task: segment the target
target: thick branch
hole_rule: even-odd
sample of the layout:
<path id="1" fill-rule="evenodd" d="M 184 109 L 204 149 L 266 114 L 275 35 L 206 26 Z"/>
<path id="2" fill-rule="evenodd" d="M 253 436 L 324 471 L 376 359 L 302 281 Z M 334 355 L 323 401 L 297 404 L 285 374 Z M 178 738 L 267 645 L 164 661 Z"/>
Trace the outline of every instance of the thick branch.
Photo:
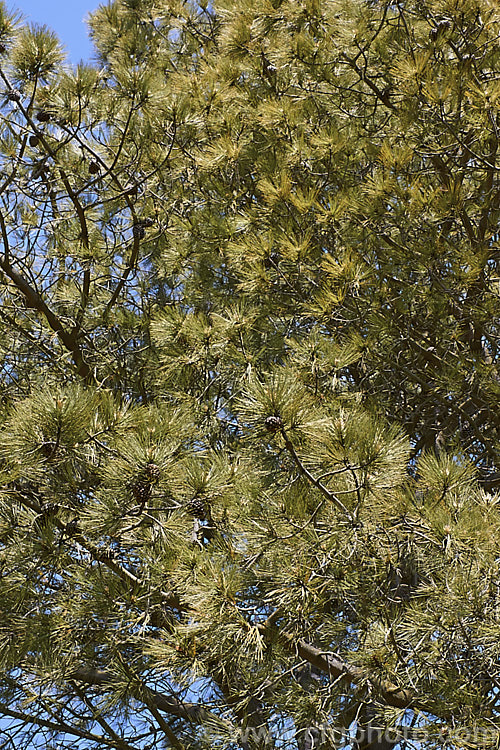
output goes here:
<path id="1" fill-rule="evenodd" d="M 281 632 L 279 634 L 284 640 L 289 650 L 319 670 L 327 674 L 332 678 L 344 680 L 349 684 L 370 684 L 375 690 L 380 698 L 389 706 L 402 709 L 414 709 L 437 715 L 444 719 L 449 719 L 448 715 L 425 703 L 412 691 L 400 687 L 383 678 L 368 672 L 361 668 L 351 665 L 329 652 L 325 652 L 302 639 L 297 639 L 289 634 Z M 275 637 L 276 633 L 273 625 L 275 617 L 271 616 L 266 622 L 258 626 L 264 637 L 268 640 Z"/>
<path id="2" fill-rule="evenodd" d="M 50 327 L 58 336 L 65 347 L 71 354 L 79 375 L 84 379 L 88 379 L 90 375 L 90 367 L 84 360 L 82 353 L 76 342 L 75 337 L 68 333 L 60 320 L 47 305 L 40 295 L 29 283 L 24 277 L 15 270 L 5 258 L 0 258 L 0 268 L 4 273 L 14 284 L 26 299 L 28 305 L 44 315 Z"/>
<path id="3" fill-rule="evenodd" d="M 148 699 L 146 705 L 151 704 L 156 708 L 170 715 L 197 725 L 210 721 L 211 723 L 219 721 L 219 717 L 206 709 L 195 703 L 185 702 L 173 697 L 168 696 L 147 687 L 147 695 Z M 70 679 L 90 685 L 106 687 L 110 687 L 113 682 L 113 675 L 109 672 L 82 667 L 73 672 L 70 676 Z"/>

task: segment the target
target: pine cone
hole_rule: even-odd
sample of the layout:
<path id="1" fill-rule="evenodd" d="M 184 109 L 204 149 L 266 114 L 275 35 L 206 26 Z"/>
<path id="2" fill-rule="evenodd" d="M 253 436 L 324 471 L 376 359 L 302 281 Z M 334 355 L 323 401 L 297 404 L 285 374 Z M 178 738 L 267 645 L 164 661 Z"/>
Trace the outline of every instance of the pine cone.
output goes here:
<path id="1" fill-rule="evenodd" d="M 151 482 L 139 480 L 131 486 L 132 493 L 134 498 L 141 506 L 145 504 L 151 495 Z"/>
<path id="2" fill-rule="evenodd" d="M 280 416 L 268 416 L 265 421 L 265 427 L 269 432 L 274 433 L 281 429 L 283 426 L 283 422 Z"/>
<path id="3" fill-rule="evenodd" d="M 145 473 L 147 478 L 151 483 L 155 483 L 159 480 L 161 473 L 160 467 L 153 462 L 149 462 L 146 464 Z"/>
<path id="4" fill-rule="evenodd" d="M 186 508 L 187 512 L 193 517 L 201 520 L 205 520 L 206 516 L 206 510 L 207 510 L 205 502 L 200 498 L 194 497 L 187 503 Z"/>
<path id="5" fill-rule="evenodd" d="M 142 223 L 138 223 L 133 225 L 133 235 L 134 237 L 139 239 L 143 239 L 145 235 L 145 229 Z"/>
<path id="6" fill-rule="evenodd" d="M 37 113 L 36 118 L 39 122 L 46 122 L 50 121 L 50 115 L 47 111 L 42 109 Z"/>
<path id="7" fill-rule="evenodd" d="M 264 258 L 263 264 L 265 269 L 268 270 L 273 267 L 275 268 L 279 265 L 280 255 L 276 252 L 272 252 L 268 257 Z"/>
<path id="8" fill-rule="evenodd" d="M 55 459 L 58 453 L 59 446 L 57 442 L 49 440 L 44 442 L 40 446 L 40 450 L 43 456 L 48 460 Z"/>
<path id="9" fill-rule="evenodd" d="M 65 532 L 66 536 L 71 537 L 76 535 L 81 532 L 78 522 L 78 518 L 74 518 L 66 524 L 65 528 Z"/>

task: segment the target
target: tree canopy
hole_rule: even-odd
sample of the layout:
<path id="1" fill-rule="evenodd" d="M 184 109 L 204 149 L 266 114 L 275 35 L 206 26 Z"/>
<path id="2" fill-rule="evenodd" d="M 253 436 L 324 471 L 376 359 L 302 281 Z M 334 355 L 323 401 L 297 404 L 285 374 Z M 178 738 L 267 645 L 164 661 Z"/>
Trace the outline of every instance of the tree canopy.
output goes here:
<path id="1" fill-rule="evenodd" d="M 500 728 L 500 504 L 499 412 L 500 188 L 500 10 L 496 0 L 198 0 L 115 0 L 95 10 L 89 21 L 96 59 L 71 68 L 52 30 L 27 24 L 0 2 L 0 424 L 0 747 L 139 750 L 260 750 L 497 748 Z"/>

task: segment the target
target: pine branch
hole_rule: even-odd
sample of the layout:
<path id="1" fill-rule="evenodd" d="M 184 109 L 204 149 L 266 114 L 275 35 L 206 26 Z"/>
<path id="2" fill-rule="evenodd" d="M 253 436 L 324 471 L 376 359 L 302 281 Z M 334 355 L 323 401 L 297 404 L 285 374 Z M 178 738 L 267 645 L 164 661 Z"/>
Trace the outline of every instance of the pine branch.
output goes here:
<path id="1" fill-rule="evenodd" d="M 93 544 L 85 537 L 76 523 L 68 536 L 76 542 L 91 555 L 92 559 L 102 564 L 113 572 L 121 579 L 130 583 L 134 586 L 144 588 L 145 584 L 143 580 L 133 572 L 118 563 L 101 549 Z M 43 507 L 38 500 L 31 498 L 25 494 L 22 489 L 17 489 L 16 494 L 21 500 L 23 504 L 31 510 L 39 514 L 43 514 Z M 164 604 L 176 609 L 180 608 L 180 603 L 177 595 L 171 592 L 161 591 L 160 595 Z M 51 522 L 64 534 L 68 525 L 54 517 Z"/>
<path id="2" fill-rule="evenodd" d="M 285 442 L 285 446 L 289 452 L 300 471 L 309 481 L 314 486 L 345 516 L 350 523 L 354 523 L 354 518 L 345 506 L 334 493 L 329 490 L 321 481 L 313 476 L 303 463 L 297 454 L 293 445 L 287 435 L 283 426 L 281 426 L 280 430 Z"/>
<path id="3" fill-rule="evenodd" d="M 342 57 L 357 74 L 362 81 L 368 86 L 375 95 L 378 101 L 393 111 L 397 111 L 395 105 L 391 102 L 389 93 L 385 90 L 381 90 L 374 82 L 364 71 L 360 69 L 356 63 L 356 58 L 350 58 L 346 53 L 342 53 Z"/>
<path id="4" fill-rule="evenodd" d="M 177 750 L 186 750 L 185 745 L 181 742 L 178 739 L 164 718 L 160 713 L 156 705 L 147 699 L 147 705 L 153 716 L 173 748 Z"/>
<path id="5" fill-rule="evenodd" d="M 27 340 L 47 357 L 63 375 L 65 371 L 64 369 L 57 360 L 57 357 L 46 346 L 27 330 L 11 316 L 2 309 L 0 307 L 0 315 L 13 329 L 18 331 L 21 336 Z"/>
<path id="6" fill-rule="evenodd" d="M 439 716 L 444 719 L 449 719 L 450 715 L 427 703 L 417 696 L 414 692 L 400 687 L 387 680 L 365 670 L 349 664 L 330 652 L 325 652 L 317 648 L 303 639 L 295 637 L 278 629 L 278 635 L 283 638 L 288 650 L 335 680 L 340 679 L 350 684 L 357 685 L 365 685 L 369 683 L 386 705 L 402 709 L 413 709 Z M 263 623 L 258 626 L 261 633 L 268 640 L 276 638 L 276 628 L 275 621 L 280 615 L 277 610 Z"/>
<path id="7" fill-rule="evenodd" d="M 220 689 L 225 699 L 226 703 L 232 710 L 240 724 L 240 728 L 243 730 L 248 726 L 258 730 L 267 725 L 266 721 L 263 714 L 263 707 L 262 703 L 256 695 L 248 695 L 248 689 L 244 686 L 242 690 L 240 686 L 234 687 L 229 678 L 227 671 L 221 674 L 221 670 L 217 668 L 219 665 L 212 665 L 210 671 L 211 677 Z M 251 746 L 246 740 L 242 739 L 241 744 L 242 750 L 251 750 Z M 242 698 L 242 691 L 243 689 L 243 695 L 247 695 L 248 700 L 245 703 Z M 244 702 L 244 706 L 240 705 Z"/>
<path id="8" fill-rule="evenodd" d="M 147 700 L 158 709 L 170 715 L 196 725 L 208 722 L 214 723 L 219 723 L 220 719 L 217 715 L 196 703 L 185 702 L 174 697 L 168 696 L 145 686 L 141 686 L 141 690 L 147 691 Z M 111 688 L 114 681 L 113 675 L 108 672 L 85 667 L 82 667 L 72 672 L 69 679 L 91 685 Z M 141 700 L 140 690 L 134 698 Z"/>
<path id="9" fill-rule="evenodd" d="M 40 295 L 29 283 L 26 279 L 13 268 L 9 260 L 9 244 L 3 214 L 0 210 L 0 229 L 4 246 L 4 255 L 0 259 L 0 268 L 24 296 L 29 306 L 38 311 L 44 316 L 50 327 L 58 336 L 65 347 L 71 354 L 79 375 L 86 380 L 90 377 L 90 368 L 84 360 L 83 355 L 77 343 L 75 336 L 67 331 L 58 317 L 48 306 Z"/>
<path id="10" fill-rule="evenodd" d="M 46 728 L 59 733 L 63 733 L 80 738 L 96 742 L 100 745 L 118 750 L 127 750 L 122 744 L 117 744 L 115 740 L 83 730 L 76 726 L 68 724 L 62 720 L 52 721 L 31 715 L 25 711 L 16 710 L 0 700 L 0 712 L 5 716 L 20 720 L 27 724 L 31 724 L 42 728 Z M 137 750 L 132 746 L 126 746 L 132 750 Z"/>
<path id="11" fill-rule="evenodd" d="M 111 311 L 118 299 L 130 275 L 136 267 L 139 255 L 140 243 L 140 239 L 138 235 L 134 234 L 131 250 L 129 262 L 122 275 L 109 300 L 103 313 L 103 320 L 107 320 Z M 168 152 L 162 163 L 163 165 L 169 158 L 175 141 L 176 127 L 175 111 L 172 125 L 173 131 L 171 140 Z M 135 226 L 137 225 L 137 217 L 127 194 L 124 195 L 131 211 L 132 218 Z M 117 182 L 119 189 L 123 190 L 121 184 L 116 177 L 112 175 L 115 182 Z M 162 165 L 158 165 L 159 170 Z"/>
<path id="12" fill-rule="evenodd" d="M 100 709 L 96 708 L 82 690 L 75 684 L 71 684 L 71 687 L 79 698 L 87 707 L 92 713 L 93 718 L 99 723 L 104 730 L 116 744 L 116 747 L 120 750 L 133 750 L 131 745 L 119 737 L 107 721 L 103 717 Z"/>

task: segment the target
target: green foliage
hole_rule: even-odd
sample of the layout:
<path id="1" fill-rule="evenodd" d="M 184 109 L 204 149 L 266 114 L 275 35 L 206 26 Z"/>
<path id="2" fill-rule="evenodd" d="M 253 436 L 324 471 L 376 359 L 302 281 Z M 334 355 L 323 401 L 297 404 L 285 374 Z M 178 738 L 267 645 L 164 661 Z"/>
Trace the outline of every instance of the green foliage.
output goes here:
<path id="1" fill-rule="evenodd" d="M 2 402 L 0 408 L 0 731 L 5 745 L 130 750 L 225 748 L 293 750 L 496 747 L 498 743 L 499 534 L 499 140 L 500 13 L 495 1 L 272 0 L 206 3 L 177 0 L 115 0 L 96 9 L 89 22 L 97 63 L 67 66 L 60 43 L 47 27 L 27 27 L 0 2 L 0 337 Z M 374 730 L 392 729 L 397 740 L 369 737 Z"/>
<path id="2" fill-rule="evenodd" d="M 16 38 L 16 44 L 11 53 L 11 61 L 13 68 L 13 78 L 21 84 L 36 81 L 42 83 L 46 83 L 52 74 L 56 73 L 64 59 L 64 54 L 57 36 L 45 26 L 34 25 L 23 29 Z"/>

